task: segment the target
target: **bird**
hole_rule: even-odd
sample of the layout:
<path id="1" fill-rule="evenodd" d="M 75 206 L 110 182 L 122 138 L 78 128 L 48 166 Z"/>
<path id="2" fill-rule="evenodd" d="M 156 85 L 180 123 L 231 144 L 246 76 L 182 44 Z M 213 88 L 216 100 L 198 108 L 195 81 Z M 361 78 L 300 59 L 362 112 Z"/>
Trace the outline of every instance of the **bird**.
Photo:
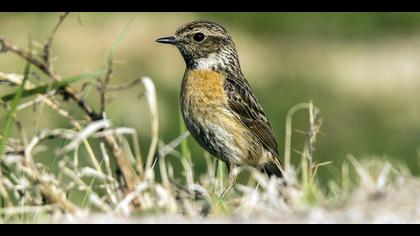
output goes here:
<path id="1" fill-rule="evenodd" d="M 232 37 L 222 25 L 211 21 L 203 20 L 197 20 L 185 24 L 179 27 L 173 36 L 159 38 L 155 42 L 177 46 L 185 62 L 186 68 L 183 76 L 180 95 L 180 103 L 182 116 L 188 130 L 201 147 L 226 164 L 228 172 L 228 186 L 224 194 L 231 189 L 237 181 L 238 167 L 246 165 L 257 169 L 271 176 L 283 177 L 282 164 L 275 135 L 262 107 L 256 97 L 242 71 L 236 47 Z"/>

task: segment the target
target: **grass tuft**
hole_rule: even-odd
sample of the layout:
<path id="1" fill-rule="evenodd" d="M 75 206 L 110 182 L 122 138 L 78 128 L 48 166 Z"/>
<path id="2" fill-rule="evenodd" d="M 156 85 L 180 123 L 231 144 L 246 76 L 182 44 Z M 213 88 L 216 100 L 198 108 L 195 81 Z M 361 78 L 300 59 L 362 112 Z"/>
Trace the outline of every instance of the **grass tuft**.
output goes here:
<path id="1" fill-rule="evenodd" d="M 1 135 L 0 158 L 0 223 L 76 222 L 155 222 L 247 222 L 251 223 L 266 222 L 280 223 L 317 222 L 325 223 L 346 222 L 378 222 L 391 221 L 420 222 L 420 212 L 414 212 L 401 206 L 408 203 L 419 207 L 418 192 L 420 180 L 414 178 L 404 166 L 393 165 L 382 158 L 371 158 L 363 162 L 350 155 L 337 174 L 337 180 L 330 180 L 327 189 L 320 187 L 318 170 L 332 162 L 318 163 L 316 153 L 317 137 L 321 133 L 322 121 L 319 109 L 311 102 L 299 104 L 289 110 L 286 118 L 284 178 L 270 177 L 252 168 L 242 166 L 238 171 L 245 176 L 223 199 L 220 194 L 225 190 L 227 178 L 225 165 L 204 152 L 207 172 L 198 175 L 194 167 L 193 158 L 188 139 L 189 135 L 182 118 L 179 114 L 179 136 L 165 144 L 159 137 L 158 99 L 154 82 L 150 77 L 144 77 L 122 85 L 108 86 L 114 74 L 112 58 L 133 20 L 128 23 L 111 47 L 101 70 L 63 79 L 53 69 L 50 58 L 53 37 L 68 14 L 62 15 L 43 49 L 43 58 L 35 57 L 6 40 L 2 40 L 9 52 L 19 55 L 26 63 L 23 76 L 12 76 L 1 73 L 1 85 L 17 87 L 15 92 L 0 98 L 8 110 L 5 124 Z M 107 93 L 124 91 L 138 84 L 143 85 L 147 109 L 143 112 L 150 115 L 151 142 L 144 151 L 147 155 L 143 156 L 137 129 L 116 126 L 107 115 Z M 68 123 L 62 127 L 51 127 L 33 133 L 23 132 L 15 135 L 10 132 L 15 125 L 16 130 L 26 131 L 31 124 L 19 124 L 16 114 L 40 103 L 51 109 L 40 109 L 34 119 L 37 124 L 46 112 L 57 114 Z M 100 109 L 99 114 L 72 85 L 86 78 L 102 78 L 97 81 Z M 308 115 L 308 130 L 303 132 L 307 139 L 301 143 L 292 143 L 294 114 L 304 110 Z M 54 81 L 47 84 L 27 84 L 31 66 L 35 66 Z M 295 167 L 291 160 L 292 147 L 300 146 L 300 161 Z M 68 110 L 64 102 L 74 102 L 84 115 L 81 119 L 75 111 Z M 55 169 L 40 159 L 46 155 L 51 155 L 57 163 Z M 60 93 L 69 96 L 71 100 L 59 99 Z M 31 100 L 21 105 L 23 97 Z M 410 191 L 414 191 L 413 197 L 408 196 Z"/>
<path id="2" fill-rule="evenodd" d="M 0 160 L 3 159 L 4 155 L 4 149 L 7 143 L 10 133 L 12 126 L 15 113 L 23 95 L 26 82 L 28 79 L 31 65 L 28 61 L 25 66 L 24 72 L 24 76 L 22 82 L 13 95 L 13 101 L 11 102 L 10 109 L 7 115 L 6 121 L 3 129 L 1 142 L 0 143 Z M 6 101 L 7 101 L 7 99 L 1 98 L 1 100 Z M 1 171 L 1 166 L 0 169 Z"/>

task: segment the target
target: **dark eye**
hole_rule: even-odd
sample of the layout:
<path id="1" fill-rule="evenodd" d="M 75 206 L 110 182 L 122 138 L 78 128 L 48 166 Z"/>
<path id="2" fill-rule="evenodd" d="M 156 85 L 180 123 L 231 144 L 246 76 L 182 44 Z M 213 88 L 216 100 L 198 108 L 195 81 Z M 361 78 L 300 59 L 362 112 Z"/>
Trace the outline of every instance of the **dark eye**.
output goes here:
<path id="1" fill-rule="evenodd" d="M 193 35 L 193 39 L 197 42 L 200 42 L 204 40 L 205 36 L 203 33 L 197 33 Z"/>

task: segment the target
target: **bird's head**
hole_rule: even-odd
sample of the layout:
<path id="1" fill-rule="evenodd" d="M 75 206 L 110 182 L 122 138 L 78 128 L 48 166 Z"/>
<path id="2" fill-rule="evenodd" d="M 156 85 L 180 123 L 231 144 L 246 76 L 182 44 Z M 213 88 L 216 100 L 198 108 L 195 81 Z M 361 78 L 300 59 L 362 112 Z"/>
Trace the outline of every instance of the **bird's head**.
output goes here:
<path id="1" fill-rule="evenodd" d="M 233 67 L 235 66 L 239 68 L 239 62 L 235 45 L 231 37 L 224 27 L 216 23 L 208 21 L 194 21 L 183 25 L 176 31 L 174 36 L 159 38 L 156 42 L 167 44 L 175 45 L 180 51 L 185 61 L 188 68 L 193 69 L 214 69 L 212 70 L 222 69 L 229 65 Z"/>

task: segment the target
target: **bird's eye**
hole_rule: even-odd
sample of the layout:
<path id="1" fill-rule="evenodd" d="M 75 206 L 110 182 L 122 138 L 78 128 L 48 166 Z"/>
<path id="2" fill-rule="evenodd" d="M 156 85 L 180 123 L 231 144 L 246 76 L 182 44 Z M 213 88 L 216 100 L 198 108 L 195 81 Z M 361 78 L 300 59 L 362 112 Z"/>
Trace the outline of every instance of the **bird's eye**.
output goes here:
<path id="1" fill-rule="evenodd" d="M 199 42 L 203 41 L 205 37 L 206 36 L 202 33 L 197 33 L 193 35 L 193 37 L 194 41 Z"/>

